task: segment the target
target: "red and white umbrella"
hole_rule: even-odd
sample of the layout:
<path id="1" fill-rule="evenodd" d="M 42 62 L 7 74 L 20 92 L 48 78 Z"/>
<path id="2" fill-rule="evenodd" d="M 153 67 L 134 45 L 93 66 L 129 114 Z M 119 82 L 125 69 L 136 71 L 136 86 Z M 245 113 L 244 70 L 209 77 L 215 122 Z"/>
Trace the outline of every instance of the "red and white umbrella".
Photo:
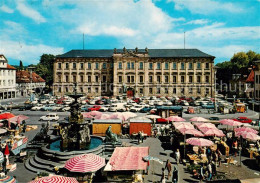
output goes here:
<path id="1" fill-rule="evenodd" d="M 83 117 L 86 118 L 94 118 L 94 116 L 93 116 L 88 113 L 82 113 Z"/>
<path id="2" fill-rule="evenodd" d="M 194 129 L 194 127 L 191 123 L 187 122 L 174 122 L 173 124 L 176 129 L 185 128 L 190 129 Z"/>
<path id="3" fill-rule="evenodd" d="M 214 143 L 211 141 L 206 139 L 200 138 L 190 138 L 186 140 L 186 142 L 192 145 L 197 146 L 212 146 Z"/>
<path id="4" fill-rule="evenodd" d="M 110 116 L 110 119 L 118 119 L 125 120 L 125 118 L 122 113 L 118 112 L 114 112 L 116 113 L 112 113 Z"/>
<path id="5" fill-rule="evenodd" d="M 199 129 L 204 128 L 212 129 L 213 127 L 215 130 L 216 126 L 214 124 L 210 123 L 195 123 L 193 124 L 199 128 Z"/>
<path id="6" fill-rule="evenodd" d="M 178 116 L 171 116 L 167 118 L 166 119 L 166 120 L 171 121 L 179 122 L 183 122 L 186 121 L 186 120 Z"/>
<path id="7" fill-rule="evenodd" d="M 180 128 L 182 129 L 178 129 L 183 135 L 188 134 L 201 137 L 204 136 L 201 132 L 195 129 L 188 129 Z"/>
<path id="8" fill-rule="evenodd" d="M 8 120 L 13 123 L 17 123 L 20 124 L 21 122 L 21 121 L 29 119 L 30 118 L 24 115 L 19 115 L 14 117 L 13 117 Z"/>
<path id="9" fill-rule="evenodd" d="M 110 115 L 108 114 L 103 114 L 100 116 L 96 116 L 95 119 L 110 119 Z"/>
<path id="10" fill-rule="evenodd" d="M 240 126 L 244 124 L 239 122 L 238 122 L 231 119 L 225 119 L 218 121 L 222 124 L 232 126 Z"/>
<path id="11" fill-rule="evenodd" d="M 89 154 L 85 154 L 77 156 L 76 156 L 72 158 L 67 161 L 66 162 L 64 167 L 70 171 L 73 172 L 79 172 L 84 173 L 91 172 L 95 172 L 104 166 L 105 166 L 105 159 L 97 155 L 91 153 Z"/>
<path id="12" fill-rule="evenodd" d="M 70 177 L 66 177 L 54 175 L 53 176 L 43 177 L 33 181 L 29 182 L 30 183 L 77 183 L 79 182 L 75 179 L 77 178 Z"/>
<path id="13" fill-rule="evenodd" d="M 239 128 L 235 128 L 234 131 L 237 132 L 250 132 L 255 134 L 259 134 L 257 133 L 259 132 L 251 128 L 245 127 L 241 127 Z"/>
<path id="14" fill-rule="evenodd" d="M 221 131 L 222 130 L 217 129 L 209 129 L 205 131 L 203 131 L 203 132 L 205 136 L 215 136 L 222 137 L 226 135 Z"/>
<path id="15" fill-rule="evenodd" d="M 201 117 L 194 117 L 190 119 L 190 121 L 197 122 L 205 122 L 210 121 L 208 119 Z"/>
<path id="16" fill-rule="evenodd" d="M 87 113 L 85 113 L 90 115 L 93 116 L 101 116 L 102 114 L 102 112 L 98 111 L 92 111 Z"/>
<path id="17" fill-rule="evenodd" d="M 258 135 L 251 132 L 247 132 L 243 131 L 245 132 L 236 132 L 235 135 L 237 136 L 241 136 L 246 139 L 248 139 L 254 141 L 260 140 L 260 136 L 258 136 Z"/>

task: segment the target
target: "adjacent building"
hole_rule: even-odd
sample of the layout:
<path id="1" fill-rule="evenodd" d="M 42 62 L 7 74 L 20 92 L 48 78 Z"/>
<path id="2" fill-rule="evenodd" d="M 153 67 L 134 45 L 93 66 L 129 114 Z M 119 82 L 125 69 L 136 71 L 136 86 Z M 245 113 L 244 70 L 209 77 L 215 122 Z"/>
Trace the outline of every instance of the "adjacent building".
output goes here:
<path id="1" fill-rule="evenodd" d="M 63 95 L 73 91 L 73 83 L 78 83 L 78 91 L 88 95 L 97 96 L 103 95 L 112 96 L 122 95 L 125 91 L 128 97 L 135 96 L 199 96 L 203 97 L 208 96 L 214 96 L 215 77 L 214 72 L 214 57 L 197 49 L 137 49 L 125 49 L 89 50 L 72 50 L 56 57 L 54 64 L 54 93 L 57 95 Z"/>
<path id="2" fill-rule="evenodd" d="M 46 84 L 44 79 L 39 76 L 39 75 L 34 72 L 31 72 L 27 70 L 18 70 L 16 74 L 16 78 L 17 92 L 19 96 L 27 96 L 32 92 L 36 92 L 38 93 L 42 91 Z"/>
<path id="3" fill-rule="evenodd" d="M 4 55 L 0 54 L 0 99 L 16 98 L 16 69 L 8 64 L 8 61 Z"/>
<path id="4" fill-rule="evenodd" d="M 255 63 L 254 74 L 254 79 L 255 77 L 254 82 L 254 92 L 255 100 L 260 101 L 260 60 L 258 61 L 253 62 Z"/>

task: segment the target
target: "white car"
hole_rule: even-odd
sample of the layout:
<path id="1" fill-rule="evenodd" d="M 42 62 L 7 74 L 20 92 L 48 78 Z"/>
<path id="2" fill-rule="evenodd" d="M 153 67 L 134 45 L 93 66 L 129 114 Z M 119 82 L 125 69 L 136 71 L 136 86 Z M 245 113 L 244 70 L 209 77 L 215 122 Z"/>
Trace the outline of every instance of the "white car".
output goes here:
<path id="1" fill-rule="evenodd" d="M 130 109 L 131 112 L 138 112 L 144 107 L 141 105 L 136 105 L 131 108 Z"/>
<path id="2" fill-rule="evenodd" d="M 156 100 L 154 103 L 154 105 L 162 106 L 163 105 L 163 101 L 159 100 Z"/>
<path id="3" fill-rule="evenodd" d="M 96 100 L 92 100 L 88 103 L 91 105 L 95 105 Z"/>
<path id="4" fill-rule="evenodd" d="M 40 102 L 42 104 L 47 104 L 47 100 L 43 99 L 41 99 Z"/>
<path id="5" fill-rule="evenodd" d="M 62 112 L 69 111 L 70 110 L 70 106 L 66 105 L 64 107 L 59 110 L 60 111 L 64 111 Z"/>
<path id="6" fill-rule="evenodd" d="M 41 110 L 44 106 L 43 104 L 39 104 L 31 108 L 31 111 L 37 111 Z"/>
<path id="7" fill-rule="evenodd" d="M 40 121 L 58 121 L 59 120 L 59 116 L 55 113 L 50 113 L 44 116 L 40 117 Z"/>
<path id="8" fill-rule="evenodd" d="M 110 105 L 104 105 L 106 106 L 102 106 L 99 110 L 100 111 L 105 112 L 109 110 Z"/>

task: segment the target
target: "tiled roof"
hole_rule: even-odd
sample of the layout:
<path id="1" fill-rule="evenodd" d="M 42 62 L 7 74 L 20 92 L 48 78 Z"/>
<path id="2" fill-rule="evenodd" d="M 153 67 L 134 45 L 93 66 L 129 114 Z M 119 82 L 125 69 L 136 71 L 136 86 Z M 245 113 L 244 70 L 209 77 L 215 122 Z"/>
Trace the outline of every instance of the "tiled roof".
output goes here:
<path id="1" fill-rule="evenodd" d="M 186 58 L 193 57 L 202 58 L 200 57 L 207 58 L 216 58 L 197 49 L 149 49 L 148 51 L 148 55 L 152 58 Z M 93 50 L 90 49 L 86 50 L 72 50 L 68 52 L 61 55 L 58 55 L 55 57 L 60 58 L 74 58 L 78 57 L 87 58 L 108 58 L 113 56 L 114 50 L 112 49 L 107 49 Z M 138 53 L 145 53 L 145 49 L 138 49 Z M 117 53 L 123 53 L 123 49 L 117 49 Z M 127 51 L 131 51 L 133 52 L 136 50 L 132 49 L 127 49 Z"/>
<path id="2" fill-rule="evenodd" d="M 7 69 L 17 70 L 16 69 L 16 68 L 8 64 L 7 65 Z"/>
<path id="3" fill-rule="evenodd" d="M 21 70 L 23 71 L 17 71 L 16 74 L 16 82 L 19 83 L 30 83 L 31 81 L 30 72 L 26 70 Z M 34 72 L 32 72 L 32 82 L 35 83 L 44 82 L 46 81 L 39 76 L 39 75 Z"/>
<path id="4" fill-rule="evenodd" d="M 246 78 L 246 82 L 254 82 L 254 73 L 253 69 L 252 69 L 247 79 Z"/>

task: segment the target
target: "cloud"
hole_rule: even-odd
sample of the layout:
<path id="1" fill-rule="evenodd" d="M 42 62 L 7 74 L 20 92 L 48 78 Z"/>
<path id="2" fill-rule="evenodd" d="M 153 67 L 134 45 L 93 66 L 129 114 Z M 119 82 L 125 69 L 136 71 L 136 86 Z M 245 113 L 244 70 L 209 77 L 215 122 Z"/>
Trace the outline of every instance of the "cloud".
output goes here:
<path id="1" fill-rule="evenodd" d="M 186 23 L 186 24 L 190 24 L 201 25 L 209 23 L 209 20 L 203 19 L 196 19 L 198 20 L 193 20 Z"/>
<path id="2" fill-rule="evenodd" d="M 243 11 L 243 9 L 237 6 L 236 6 L 232 3 L 228 3 L 220 2 L 213 0 L 168 0 L 168 2 L 174 2 L 175 4 L 175 8 L 176 10 L 180 10 L 187 9 L 193 13 L 200 14 L 209 14 L 222 13 L 228 11 L 226 12 L 234 13 L 238 13 Z"/>
<path id="3" fill-rule="evenodd" d="M 30 7 L 26 6 L 23 2 L 24 1 L 21 1 L 17 2 L 17 10 L 23 15 L 27 17 L 32 19 L 33 20 L 38 23 L 41 23 L 46 22 L 46 19 L 38 12 Z"/>
<path id="4" fill-rule="evenodd" d="M 0 53 L 4 54 L 7 58 L 8 59 L 21 60 L 25 63 L 30 64 L 37 64 L 39 61 L 40 56 L 45 53 L 57 55 L 57 54 L 61 54 L 64 53 L 64 49 L 60 47 L 52 47 L 47 45 L 41 44 L 32 44 L 20 43 L 15 41 L 7 40 L 2 40 L 0 44 L 5 46 L 0 46 Z"/>
<path id="5" fill-rule="evenodd" d="M 0 10 L 6 13 L 13 13 L 14 11 L 14 10 L 5 5 L 4 5 L 0 7 Z"/>

